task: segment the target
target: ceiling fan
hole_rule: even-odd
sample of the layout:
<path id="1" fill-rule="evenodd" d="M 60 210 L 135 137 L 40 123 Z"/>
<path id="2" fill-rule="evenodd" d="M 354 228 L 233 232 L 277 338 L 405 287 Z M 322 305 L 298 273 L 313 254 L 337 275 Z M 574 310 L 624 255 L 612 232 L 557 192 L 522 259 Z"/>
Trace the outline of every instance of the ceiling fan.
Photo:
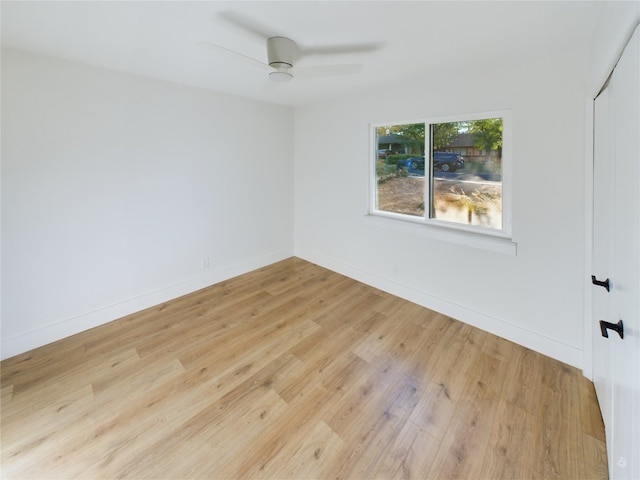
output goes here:
<path id="1" fill-rule="evenodd" d="M 368 52 L 380 49 L 380 44 L 360 44 L 302 48 L 289 38 L 271 34 L 268 29 L 247 18 L 231 12 L 221 12 L 219 16 L 248 33 L 266 43 L 267 61 L 262 61 L 214 43 L 206 42 L 199 42 L 203 45 L 232 55 L 236 58 L 240 59 L 267 70 L 269 80 L 279 83 L 291 81 L 294 77 L 301 78 L 312 78 L 359 73 L 364 68 L 362 64 L 319 65 L 315 66 L 297 67 L 296 63 L 301 57 L 337 55 Z"/>

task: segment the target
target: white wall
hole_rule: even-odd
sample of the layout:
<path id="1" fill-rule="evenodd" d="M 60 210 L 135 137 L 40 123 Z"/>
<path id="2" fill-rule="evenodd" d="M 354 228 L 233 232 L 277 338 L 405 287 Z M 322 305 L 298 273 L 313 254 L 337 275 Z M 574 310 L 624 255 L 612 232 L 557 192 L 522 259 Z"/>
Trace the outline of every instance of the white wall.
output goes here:
<path id="1" fill-rule="evenodd" d="M 640 21 L 640 1 L 609 1 L 603 3 L 600 17 L 594 37 L 590 61 L 588 84 L 588 94 L 593 98 L 598 92 L 613 69 L 633 31 Z"/>
<path id="2" fill-rule="evenodd" d="M 10 50 L 2 50 L 2 359 L 292 254 L 293 189 L 295 184 L 295 254 L 314 261 L 580 367 L 589 330 L 583 327 L 589 304 L 585 289 L 585 261 L 590 255 L 584 232 L 589 231 L 589 168 L 590 94 L 601 84 L 640 15 L 638 2 L 606 2 L 588 65 L 582 50 L 515 66 L 488 67 L 406 82 L 383 91 L 297 109 L 293 136 L 293 110 Z M 511 108 L 514 122 L 513 237 L 519 248 L 515 257 L 445 242 L 420 234 L 384 228 L 365 220 L 368 207 L 369 123 Z M 200 268 L 203 257 L 211 257 L 211 268 Z M 295 182 L 293 176 L 293 143 L 295 147 Z"/>
<path id="3" fill-rule="evenodd" d="M 584 180 L 585 82 L 588 66 L 588 51 L 582 50 L 512 66 L 492 66 L 407 82 L 382 91 L 295 110 L 295 252 L 300 256 L 492 332 L 578 367 L 582 364 L 584 302 Z M 511 108 L 513 125 L 513 239 L 517 244 L 517 256 L 476 249 L 414 233 L 387 228 L 367 220 L 370 153 L 369 124 L 412 120 L 428 116 L 443 116 Z"/>
<path id="4" fill-rule="evenodd" d="M 2 51 L 2 359 L 286 257 L 293 254 L 293 109 L 282 107 L 119 73 L 12 50 Z M 210 258 L 210 268 L 202 268 L 202 258 Z"/>

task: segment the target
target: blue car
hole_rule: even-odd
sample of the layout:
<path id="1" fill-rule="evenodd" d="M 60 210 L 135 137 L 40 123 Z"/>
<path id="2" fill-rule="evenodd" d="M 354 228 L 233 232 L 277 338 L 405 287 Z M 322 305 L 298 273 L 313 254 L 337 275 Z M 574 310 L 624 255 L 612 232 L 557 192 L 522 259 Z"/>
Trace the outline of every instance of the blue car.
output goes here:
<path id="1" fill-rule="evenodd" d="M 458 169 L 464 167 L 464 161 L 462 156 L 458 154 L 446 152 L 433 152 L 433 164 L 434 168 L 445 172 L 454 172 Z M 399 160 L 397 164 L 398 168 L 405 167 L 410 171 L 424 171 L 425 167 L 425 156 L 419 157 L 411 157 L 404 160 Z"/>

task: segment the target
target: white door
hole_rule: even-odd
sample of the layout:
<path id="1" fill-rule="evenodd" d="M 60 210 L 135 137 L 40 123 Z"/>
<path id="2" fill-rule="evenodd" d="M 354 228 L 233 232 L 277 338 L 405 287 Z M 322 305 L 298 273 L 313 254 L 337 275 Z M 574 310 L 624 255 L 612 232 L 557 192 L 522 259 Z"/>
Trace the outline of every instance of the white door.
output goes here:
<path id="1" fill-rule="evenodd" d="M 593 365 L 594 381 L 605 425 L 610 477 L 614 479 L 640 479 L 640 34 L 637 28 L 613 72 L 607 86 L 595 101 L 594 162 L 594 223 L 593 242 L 594 250 L 593 267 L 596 283 L 609 279 L 610 292 L 600 284 L 594 284 L 594 326 Z"/>

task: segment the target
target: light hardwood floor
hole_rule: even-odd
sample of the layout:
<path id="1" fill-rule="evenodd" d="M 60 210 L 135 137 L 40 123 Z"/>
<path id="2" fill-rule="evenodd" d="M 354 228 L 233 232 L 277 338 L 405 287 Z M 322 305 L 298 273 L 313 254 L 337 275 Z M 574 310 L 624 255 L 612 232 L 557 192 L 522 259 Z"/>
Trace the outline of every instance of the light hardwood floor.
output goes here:
<path id="1" fill-rule="evenodd" d="M 607 477 L 603 427 L 592 385 L 578 370 L 482 331 L 294 257 L 2 362 L 2 478 L 152 478 L 156 479 L 219 478 L 349 478 L 586 479 Z"/>

